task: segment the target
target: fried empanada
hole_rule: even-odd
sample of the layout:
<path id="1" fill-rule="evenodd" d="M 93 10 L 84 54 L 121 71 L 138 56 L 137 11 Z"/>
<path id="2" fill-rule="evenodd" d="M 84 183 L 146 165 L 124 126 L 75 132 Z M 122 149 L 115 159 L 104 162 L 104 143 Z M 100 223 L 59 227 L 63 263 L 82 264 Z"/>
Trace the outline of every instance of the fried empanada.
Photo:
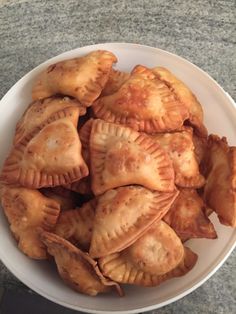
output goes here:
<path id="1" fill-rule="evenodd" d="M 189 119 L 190 124 L 195 127 L 199 135 L 206 137 L 207 135 L 207 130 L 203 123 L 203 110 L 201 105 L 194 94 L 191 91 L 183 82 L 173 75 L 170 71 L 163 67 L 156 67 L 152 69 L 154 74 L 169 87 L 176 96 L 179 101 L 186 106 L 190 114 Z"/>
<path id="2" fill-rule="evenodd" d="M 191 187 L 198 188 L 204 185 L 205 180 L 199 171 L 199 166 L 195 155 L 191 129 L 187 127 L 184 131 L 176 132 L 172 133 L 158 134 L 153 135 L 152 138 L 156 139 L 161 146 L 169 155 L 172 160 L 175 173 L 175 184 L 181 187 Z"/>
<path id="3" fill-rule="evenodd" d="M 47 125 L 41 130 L 27 143 L 21 143 L 12 150 L 4 165 L 1 176 L 2 182 L 12 184 L 19 184 L 25 187 L 32 188 L 37 188 L 54 186 L 72 183 L 88 175 L 88 169 L 81 155 L 81 145 L 76 127 L 79 114 L 79 108 L 71 107 L 68 116 L 57 120 Z"/>
<path id="4" fill-rule="evenodd" d="M 236 227 L 236 147 L 229 147 L 225 138 L 220 139 L 217 135 L 210 135 L 209 137 L 207 151 L 207 157 L 205 165 L 206 169 L 207 176 L 206 180 L 206 184 L 204 188 L 204 197 L 207 204 L 211 208 L 216 212 L 221 223 L 229 226 Z"/>
<path id="5" fill-rule="evenodd" d="M 101 96 L 105 96 L 110 95 L 114 93 L 119 90 L 123 83 L 129 79 L 130 75 L 130 73 L 124 72 L 117 70 L 112 69 L 109 76 L 108 80 L 103 90 L 102 91 Z"/>
<path id="6" fill-rule="evenodd" d="M 58 235 L 64 238 L 77 245 L 82 249 L 88 251 L 90 245 L 93 227 L 96 204 L 96 200 L 94 199 L 82 205 L 82 207 L 74 209 L 61 213 L 57 222 L 54 232 Z"/>
<path id="7" fill-rule="evenodd" d="M 74 99 L 70 99 L 69 97 L 52 97 L 45 99 L 36 101 L 31 104 L 26 110 L 24 114 L 20 120 L 17 124 L 16 129 L 14 141 L 14 145 L 16 145 L 24 140 L 28 141 L 27 140 L 27 136 L 32 137 L 31 132 L 36 129 L 36 132 L 47 124 L 59 118 L 64 113 L 65 117 L 67 115 L 66 111 L 73 106 L 79 107 L 79 114 L 80 116 L 85 114 L 86 110 L 78 101 Z"/>
<path id="8" fill-rule="evenodd" d="M 3 186 L 1 193 L 2 195 L 1 200 L 2 206 L 10 225 L 10 228 L 16 240 L 17 240 L 19 249 L 25 254 L 34 259 L 47 259 L 47 252 L 45 247 L 39 238 L 38 229 L 39 228 L 49 231 L 53 229 L 55 225 L 60 212 L 60 206 L 58 202 L 42 195 L 39 191 L 27 189 L 20 187 Z"/>
<path id="9" fill-rule="evenodd" d="M 73 194 L 72 196 L 72 191 L 69 197 L 66 197 L 62 195 L 52 188 L 44 188 L 40 190 L 41 193 L 47 197 L 53 199 L 59 203 L 61 211 L 66 211 L 72 209 L 76 207 L 76 200 Z"/>
<path id="10" fill-rule="evenodd" d="M 115 288 L 120 295 L 123 295 L 123 292 L 118 284 L 105 278 L 99 270 L 96 262 L 86 254 L 66 240 L 52 233 L 46 232 L 41 232 L 41 239 L 47 247 L 48 251 L 55 259 L 58 271 L 63 280 L 71 287 L 75 290 L 88 295 L 93 296 L 98 295 L 96 294 L 110 291 L 112 286 Z"/>
<path id="11" fill-rule="evenodd" d="M 122 187 L 108 191 L 98 198 L 98 203 L 96 209 L 91 244 L 89 253 L 94 258 L 105 256 L 109 254 L 123 250 L 134 242 L 156 221 L 160 220 L 166 213 L 174 201 L 178 194 L 178 191 L 166 193 L 154 191 L 154 192 L 139 186 L 129 186 L 125 187 Z"/>
<path id="12" fill-rule="evenodd" d="M 203 137 L 200 137 L 193 133 L 193 138 L 192 138 L 194 146 L 194 150 L 197 161 L 199 165 L 201 164 L 205 157 L 205 155 L 207 151 L 207 138 Z"/>
<path id="13" fill-rule="evenodd" d="M 120 283 L 131 284 L 143 286 L 156 286 L 168 279 L 184 275 L 193 268 L 197 260 L 197 255 L 187 248 L 183 246 L 180 240 L 173 230 L 168 225 L 161 221 L 159 225 L 155 224 L 138 240 L 133 244 L 121 252 L 112 254 L 99 259 L 99 266 L 103 274 L 107 277 Z"/>
<path id="14" fill-rule="evenodd" d="M 89 155 L 90 155 L 89 151 L 89 147 L 90 137 L 91 132 L 94 119 L 91 118 L 83 125 L 79 131 L 79 135 L 82 146 L 82 153 L 83 157 L 87 164 L 88 166 L 90 163 L 90 159 Z"/>
<path id="15" fill-rule="evenodd" d="M 33 100 L 42 99 L 57 94 L 67 95 L 74 97 L 81 102 L 82 105 L 86 106 L 90 106 L 99 96 L 108 79 L 113 63 L 117 62 L 117 59 L 114 54 L 108 51 L 98 50 L 99 51 L 94 51 L 82 57 L 66 60 L 50 65 L 46 70 L 42 72 L 33 86 L 32 95 Z"/>
<path id="16" fill-rule="evenodd" d="M 123 124 L 140 131 L 143 131 L 147 133 L 172 131 L 181 128 L 185 120 L 188 118 L 189 114 L 187 108 L 180 102 L 172 91 L 167 85 L 157 78 L 153 72 L 145 67 L 141 66 L 137 66 L 133 70 L 129 79 L 123 83 L 118 91 L 111 95 L 99 98 L 93 105 L 92 108 L 96 116 L 109 122 Z"/>
<path id="17" fill-rule="evenodd" d="M 194 189 L 181 189 L 180 193 L 165 216 L 163 218 L 164 221 L 171 226 L 180 238 L 184 241 L 190 238 L 206 238 L 213 239 L 217 238 L 217 235 L 213 225 L 205 214 L 205 209 L 206 207 L 203 201 Z"/>
<path id="18" fill-rule="evenodd" d="M 150 189 L 161 191 L 174 191 L 174 171 L 171 160 L 166 152 L 155 141 L 145 134 L 141 134 L 129 128 L 123 126 L 105 122 L 98 119 L 94 120 L 90 137 L 90 148 L 91 168 L 90 170 L 92 190 L 95 195 L 99 195 L 112 188 L 132 184 L 137 184 L 142 185 Z"/>

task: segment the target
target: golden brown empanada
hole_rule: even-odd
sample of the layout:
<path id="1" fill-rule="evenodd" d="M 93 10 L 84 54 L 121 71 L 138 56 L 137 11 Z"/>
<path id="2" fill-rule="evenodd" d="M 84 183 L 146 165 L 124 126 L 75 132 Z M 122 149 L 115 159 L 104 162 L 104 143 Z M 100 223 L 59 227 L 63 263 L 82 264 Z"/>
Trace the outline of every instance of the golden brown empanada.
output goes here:
<path id="1" fill-rule="evenodd" d="M 82 146 L 82 153 L 83 157 L 89 167 L 90 161 L 90 156 L 89 158 L 90 153 L 89 152 L 89 148 L 90 136 L 94 119 L 91 118 L 83 125 L 79 131 L 79 135 Z"/>
<path id="2" fill-rule="evenodd" d="M 186 106 L 190 113 L 189 120 L 190 124 L 194 126 L 196 130 L 201 136 L 206 137 L 207 135 L 207 130 L 203 123 L 203 112 L 202 107 L 196 97 L 191 91 L 183 82 L 173 75 L 170 71 L 163 67 L 156 67 L 152 69 L 156 76 L 168 86 L 173 92 L 176 96 L 179 101 Z"/>
<path id="3" fill-rule="evenodd" d="M 95 215 L 91 244 L 89 253 L 94 258 L 105 256 L 109 254 L 123 250 L 134 242 L 156 221 L 160 220 L 166 213 L 174 201 L 178 194 L 178 191 L 166 193 L 154 191 L 154 192 L 140 186 L 128 186 L 126 187 L 122 187 L 108 191 L 98 198 L 98 202 Z"/>
<path id="4" fill-rule="evenodd" d="M 200 137 L 193 133 L 193 137 L 192 140 L 193 140 L 195 156 L 199 165 L 201 164 L 205 157 L 205 156 L 207 149 L 207 138 L 203 137 Z"/>
<path id="5" fill-rule="evenodd" d="M 57 119 L 65 111 L 69 108 L 73 106 L 79 107 L 79 114 L 80 116 L 85 114 L 86 110 L 77 100 L 66 97 L 52 97 L 46 99 L 35 101 L 27 108 L 24 114 L 18 123 L 17 123 L 15 136 L 14 141 L 15 145 L 24 140 L 28 141 L 27 140 L 27 136 L 32 137 L 31 132 L 37 128 L 36 132 L 47 124 Z M 68 115 L 65 112 L 64 115 Z"/>
<path id="6" fill-rule="evenodd" d="M 130 73 L 124 72 L 117 70 L 112 69 L 109 76 L 108 80 L 103 90 L 102 91 L 101 96 L 105 96 L 110 95 L 116 92 L 121 87 L 123 83 L 129 79 L 130 75 Z"/>
<path id="7" fill-rule="evenodd" d="M 25 254 L 34 259 L 47 259 L 47 252 L 45 247 L 39 238 L 38 229 L 39 228 L 49 231 L 53 229 L 56 223 L 60 210 L 60 206 L 58 202 L 42 195 L 39 191 L 27 189 L 20 187 L 3 186 L 1 190 L 2 195 L 1 200 L 2 206 L 10 225 L 10 228 L 16 240 L 17 240 L 19 249 Z"/>
<path id="8" fill-rule="evenodd" d="M 13 148 L 9 156 L 5 162 L 1 175 L 1 179 L 4 183 L 17 184 L 30 188 L 38 188 L 68 184 L 88 175 L 88 169 L 81 155 L 81 145 L 76 127 L 79 114 L 79 108 L 71 107 L 68 116 L 57 120 L 47 125 L 41 130 L 27 143 L 20 143 L 17 147 Z"/>
<path id="9" fill-rule="evenodd" d="M 92 108 L 96 116 L 109 122 L 124 124 L 137 130 L 147 132 L 147 133 L 172 131 L 181 128 L 184 122 L 188 117 L 189 114 L 187 109 L 177 98 L 170 88 L 165 83 L 158 79 L 152 71 L 142 66 L 137 66 L 133 70 L 129 79 L 122 85 L 118 91 L 111 95 L 99 98 L 93 105 Z"/>
<path id="10" fill-rule="evenodd" d="M 193 187 L 198 188 L 204 185 L 205 181 L 204 177 L 200 174 L 199 170 L 199 166 L 195 156 L 193 141 L 192 136 L 192 132 L 190 128 L 186 128 L 184 131 L 174 132 L 175 133 L 156 134 L 151 137 L 155 138 L 161 146 L 169 155 L 172 160 L 175 173 L 175 182 L 177 186 L 184 187 Z"/>
<path id="11" fill-rule="evenodd" d="M 171 226 L 180 238 L 184 241 L 190 238 L 208 238 L 213 239 L 217 238 L 217 235 L 213 225 L 205 214 L 205 209 L 206 207 L 203 201 L 194 189 L 181 189 L 180 193 L 165 216 L 163 218 L 164 221 Z"/>
<path id="12" fill-rule="evenodd" d="M 74 209 L 61 213 L 57 222 L 54 232 L 58 235 L 64 238 L 77 245 L 82 249 L 88 251 L 90 245 L 93 227 L 96 204 L 96 200 L 95 199 L 83 204 L 82 207 Z"/>
<path id="13" fill-rule="evenodd" d="M 74 97 L 81 102 L 82 105 L 89 106 L 97 99 L 106 83 L 108 79 L 113 63 L 118 62 L 114 54 L 108 51 L 102 50 L 94 51 L 82 57 L 66 60 L 50 65 L 46 70 L 41 73 L 33 87 L 32 94 L 33 100 L 42 99 L 57 94 L 67 95 Z"/>
<path id="14" fill-rule="evenodd" d="M 236 147 L 229 147 L 225 138 L 220 139 L 217 135 L 210 135 L 208 141 L 207 156 L 206 167 L 207 173 L 206 184 L 204 188 L 204 196 L 205 200 L 209 207 L 213 209 L 217 214 L 221 223 L 229 226 L 236 227 Z"/>
<path id="15" fill-rule="evenodd" d="M 122 295 L 123 293 L 119 285 L 116 283 L 105 278 L 99 270 L 96 262 L 85 253 L 64 239 L 52 233 L 46 232 L 41 232 L 41 239 L 47 247 L 49 254 L 54 256 L 58 271 L 63 280 L 71 287 L 75 290 L 88 295 L 94 296 L 100 293 L 107 292 L 111 290 L 111 286 L 115 287 L 118 293 Z"/>
<path id="16" fill-rule="evenodd" d="M 168 279 L 184 275 L 193 268 L 197 260 L 197 255 L 190 250 L 189 248 L 183 247 L 180 240 L 172 229 L 168 225 L 161 221 L 159 226 L 156 225 L 150 228 L 142 237 L 129 247 L 121 252 L 112 254 L 99 259 L 99 266 L 104 276 L 121 283 L 131 284 L 143 286 L 156 286 Z"/>
<path id="17" fill-rule="evenodd" d="M 162 191 L 173 191 L 174 187 L 174 171 L 171 160 L 168 155 L 160 146 L 157 142 L 145 134 L 141 134 L 129 128 L 123 126 L 105 122 L 98 119 L 94 120 L 90 137 L 91 168 L 90 170 L 92 190 L 95 195 L 99 195 L 112 188 L 132 184 L 137 184 L 142 185 L 150 189 Z"/>
<path id="18" fill-rule="evenodd" d="M 72 194 L 68 197 L 66 197 L 62 195 L 52 188 L 44 188 L 40 190 L 41 193 L 47 197 L 52 199 L 56 201 L 60 204 L 60 207 L 61 211 L 66 211 L 72 209 L 76 207 L 76 200 L 74 196 L 75 195 L 72 195 L 73 192 L 70 193 Z"/>

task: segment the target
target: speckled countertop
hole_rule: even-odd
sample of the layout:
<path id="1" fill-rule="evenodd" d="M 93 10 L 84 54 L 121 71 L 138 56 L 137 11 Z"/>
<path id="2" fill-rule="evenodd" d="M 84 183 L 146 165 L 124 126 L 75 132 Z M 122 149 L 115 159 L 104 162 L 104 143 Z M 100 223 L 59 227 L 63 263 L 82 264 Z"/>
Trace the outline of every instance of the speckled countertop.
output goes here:
<path id="1" fill-rule="evenodd" d="M 201 0 L 187 1 L 147 0 L 129 1 L 125 0 L 113 1 L 104 1 L 100 0 L 92 1 L 61 0 L 57 1 L 29 0 L 0 0 L 0 97 L 2 97 L 13 84 L 26 73 L 37 65 L 51 57 L 68 50 L 90 44 L 108 42 L 130 42 L 144 44 L 164 49 L 177 54 L 196 64 L 208 73 L 235 99 L 236 58 L 235 31 L 236 6 L 234 0 L 205 1 Z M 190 313 L 194 314 L 203 313 L 236 313 L 236 250 L 215 275 L 193 293 L 174 303 L 163 308 L 148 313 Z M 0 262 L 0 287 L 11 289 L 26 289 Z"/>

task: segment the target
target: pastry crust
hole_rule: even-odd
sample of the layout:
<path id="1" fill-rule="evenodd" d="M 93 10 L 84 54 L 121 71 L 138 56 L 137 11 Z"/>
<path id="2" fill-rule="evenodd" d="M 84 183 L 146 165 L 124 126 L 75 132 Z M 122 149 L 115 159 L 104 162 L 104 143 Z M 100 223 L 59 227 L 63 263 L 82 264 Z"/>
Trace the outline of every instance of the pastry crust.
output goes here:
<path id="1" fill-rule="evenodd" d="M 46 70 L 42 72 L 33 86 L 32 95 L 33 100 L 42 99 L 56 94 L 60 94 L 74 97 L 84 106 L 90 106 L 99 96 L 108 79 L 113 63 L 118 62 L 114 54 L 108 51 L 102 50 L 94 51 L 82 57 L 66 60 L 50 65 Z"/>
<path id="2" fill-rule="evenodd" d="M 105 96 L 110 95 L 114 93 L 119 90 L 119 89 L 123 84 L 123 83 L 129 79 L 130 75 L 130 73 L 124 72 L 117 70 L 112 69 L 109 76 L 108 80 L 103 90 L 102 91 L 101 96 Z"/>
<path id="3" fill-rule="evenodd" d="M 47 252 L 45 247 L 39 238 L 38 232 L 38 228 L 41 228 L 47 231 L 53 230 L 60 212 L 60 206 L 58 202 L 42 195 L 39 191 L 27 189 L 20 187 L 3 186 L 1 193 L 2 194 L 1 201 L 4 212 L 10 225 L 10 228 L 16 240 L 17 240 L 19 249 L 28 256 L 35 259 L 47 259 Z"/>
<path id="4" fill-rule="evenodd" d="M 229 226 L 236 227 L 236 147 L 229 147 L 225 138 L 220 139 L 217 135 L 209 135 L 206 162 L 206 174 L 207 172 L 206 184 L 204 188 L 204 197 L 207 204 L 211 208 L 216 212 L 221 223 Z"/>
<path id="5" fill-rule="evenodd" d="M 166 213 L 174 201 L 178 194 L 178 191 L 168 192 L 170 193 L 154 192 L 139 186 L 128 186 L 126 187 L 122 187 L 108 191 L 98 198 L 98 203 L 96 210 L 90 250 L 89 252 L 92 257 L 96 258 L 108 255 L 109 254 L 123 250 L 134 242 L 155 222 L 161 219 Z"/>
<path id="6" fill-rule="evenodd" d="M 197 194 L 196 190 L 192 189 L 181 189 L 179 194 L 175 201 L 172 205 L 170 209 L 167 213 L 163 218 L 164 221 L 173 228 L 182 241 L 185 241 L 190 238 L 206 238 L 213 239 L 217 238 L 217 235 L 213 225 L 209 219 L 205 214 L 206 206 L 201 198 Z"/>
<path id="7" fill-rule="evenodd" d="M 186 128 L 182 131 L 172 133 L 158 134 L 152 136 L 161 146 L 169 155 L 172 161 L 175 172 L 175 184 L 181 187 L 190 187 L 199 188 L 203 186 L 205 182 L 205 178 L 201 174 L 199 170 L 199 166 L 195 154 L 193 139 L 192 129 Z"/>
<path id="8" fill-rule="evenodd" d="M 174 171 L 171 160 L 166 152 L 155 141 L 145 134 L 141 134 L 129 128 L 123 126 L 105 122 L 101 120 L 97 119 L 93 123 L 90 139 L 91 176 L 92 186 L 92 190 L 95 195 L 99 195 L 112 188 L 132 184 L 137 184 L 142 185 L 150 189 L 162 191 L 173 191 L 175 187 L 174 184 Z"/>
<path id="9" fill-rule="evenodd" d="M 54 232 L 58 235 L 77 245 L 84 250 L 88 252 L 91 240 L 94 221 L 95 211 L 97 201 L 94 199 L 82 205 L 82 207 L 74 209 L 61 213 L 57 222 Z"/>
<path id="10" fill-rule="evenodd" d="M 85 114 L 86 110 L 77 100 L 66 97 L 52 97 L 46 99 L 35 101 L 28 107 L 22 117 L 17 124 L 16 129 L 14 141 L 14 145 L 16 145 L 23 141 L 27 141 L 27 137 L 31 134 L 34 129 L 42 128 L 48 123 L 52 122 L 54 120 L 54 116 L 57 119 L 61 112 L 66 111 L 71 107 L 78 107 L 80 116 Z"/>
<path id="11" fill-rule="evenodd" d="M 190 124 L 194 127 L 199 135 L 203 137 L 207 137 L 207 130 L 203 123 L 203 110 L 201 105 L 197 98 L 185 84 L 171 73 L 170 71 L 163 67 L 156 67 L 152 69 L 152 70 L 155 75 L 162 81 L 169 86 L 170 89 L 174 92 L 176 96 L 180 101 L 182 103 L 186 106 L 190 114 L 189 119 Z"/>
<path id="12" fill-rule="evenodd" d="M 47 247 L 48 251 L 55 259 L 58 271 L 63 280 L 72 288 L 77 291 L 92 296 L 102 293 L 110 291 L 113 286 L 117 291 L 120 295 L 124 294 L 118 284 L 110 280 L 105 278 L 99 270 L 96 262 L 85 253 L 76 247 L 66 240 L 52 233 L 46 232 L 42 232 L 40 236 L 42 241 Z"/>
<path id="13" fill-rule="evenodd" d="M 1 176 L 1 180 L 6 183 L 13 184 L 19 184 L 25 187 L 32 188 L 37 188 L 54 186 L 72 183 L 88 175 L 88 169 L 81 155 L 81 146 L 76 127 L 79 113 L 79 109 L 75 107 L 71 107 L 69 111 L 66 111 L 67 115 L 47 125 L 36 134 L 33 132 L 32 136 L 27 143 L 20 143 L 17 147 L 13 148 L 4 165 Z"/>
<path id="14" fill-rule="evenodd" d="M 163 282 L 174 277 L 182 276 L 189 272 L 193 268 L 197 261 L 197 255 L 188 248 L 184 246 L 184 253 L 182 258 L 178 265 L 173 269 L 165 273 L 161 274 L 157 274 L 146 271 L 145 266 L 143 269 L 144 262 L 137 263 L 137 262 L 130 253 L 130 251 L 136 244 L 135 242 L 132 246 L 119 253 L 115 253 L 99 259 L 99 266 L 105 276 L 120 283 L 137 285 L 142 286 L 148 286 L 150 287 L 159 285 Z M 153 246 L 152 249 L 158 251 L 158 249 Z M 160 245 L 157 240 L 156 244 Z M 137 248 L 138 251 L 141 248 Z"/>
<path id="15" fill-rule="evenodd" d="M 177 98 L 167 85 L 157 78 L 153 72 L 147 68 L 142 66 L 136 66 L 132 72 L 130 78 L 124 82 L 118 91 L 111 95 L 102 97 L 95 102 L 92 107 L 96 117 L 106 120 L 106 121 L 126 125 L 137 130 L 146 132 L 147 133 L 172 131 L 181 128 L 184 122 L 188 117 L 188 110 Z"/>

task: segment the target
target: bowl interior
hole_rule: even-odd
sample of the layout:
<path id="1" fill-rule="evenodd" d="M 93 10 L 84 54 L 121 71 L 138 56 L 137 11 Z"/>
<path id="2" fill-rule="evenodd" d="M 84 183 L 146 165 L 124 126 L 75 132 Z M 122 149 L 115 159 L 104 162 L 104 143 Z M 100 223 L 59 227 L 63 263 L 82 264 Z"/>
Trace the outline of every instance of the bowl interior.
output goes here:
<path id="1" fill-rule="evenodd" d="M 151 288 L 144 288 L 125 286 L 126 297 L 118 298 L 115 294 L 98 296 L 93 298 L 76 293 L 65 285 L 58 276 L 54 266 L 49 263 L 30 260 L 19 251 L 15 242 L 10 233 L 8 224 L 1 210 L 0 212 L 0 257 L 9 270 L 23 282 L 38 293 L 55 302 L 67 307 L 91 313 L 109 313 L 113 312 L 128 313 L 144 311 L 160 307 L 172 302 L 191 292 L 211 276 L 223 263 L 235 246 L 236 240 L 236 230 L 220 225 L 214 213 L 211 217 L 218 234 L 218 239 L 214 240 L 200 239 L 188 241 L 186 245 L 193 249 L 199 256 L 198 262 L 192 271 L 185 276 L 166 282 L 159 287 Z M 104 49 L 114 52 L 118 58 L 117 68 L 121 70 L 130 71 L 135 65 L 140 64 L 150 67 L 160 65 L 168 68 L 188 85 L 202 104 L 205 115 L 205 123 L 210 133 L 214 133 L 227 137 L 230 144 L 235 146 L 236 122 L 236 108 L 232 101 L 217 83 L 201 70 L 189 62 L 177 56 L 158 49 L 140 45 L 112 43 L 96 45 L 80 48 L 67 52 L 48 61 L 31 71 L 13 86 L 0 102 L 0 166 L 2 165 L 10 149 L 16 123 L 31 100 L 31 87 L 38 73 L 48 65 L 57 61 L 83 55 L 93 50 Z"/>

